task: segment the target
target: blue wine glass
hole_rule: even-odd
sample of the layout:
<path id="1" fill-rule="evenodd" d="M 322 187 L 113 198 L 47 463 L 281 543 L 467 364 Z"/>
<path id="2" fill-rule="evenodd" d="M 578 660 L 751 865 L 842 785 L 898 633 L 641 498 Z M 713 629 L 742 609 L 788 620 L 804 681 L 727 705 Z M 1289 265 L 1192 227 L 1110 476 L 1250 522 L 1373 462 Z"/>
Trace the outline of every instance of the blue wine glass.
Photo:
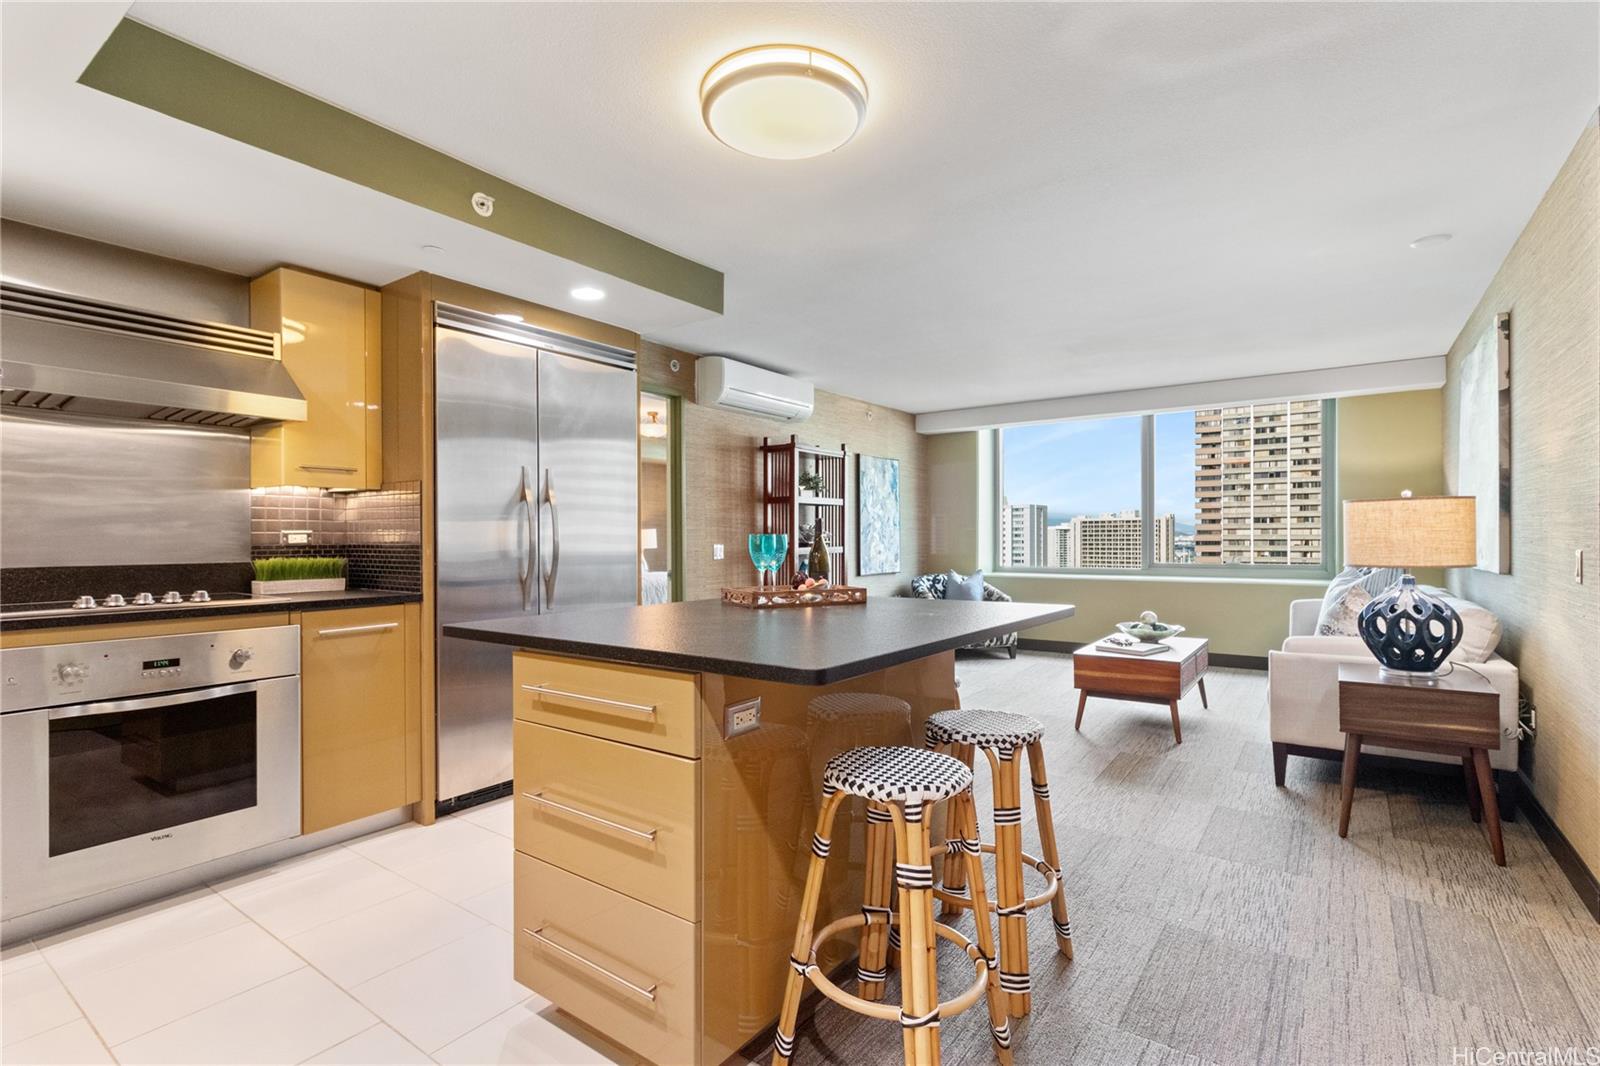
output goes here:
<path id="1" fill-rule="evenodd" d="M 776 585 L 777 572 L 782 568 L 787 556 L 789 544 L 788 534 L 774 534 L 773 536 L 776 542 L 773 556 L 769 566 L 773 574 L 773 581 Z"/>
<path id="2" fill-rule="evenodd" d="M 760 547 L 763 561 L 760 565 L 765 569 L 775 574 L 779 560 L 778 534 L 762 534 Z"/>
<path id="3" fill-rule="evenodd" d="M 763 540 L 764 534 L 753 534 L 748 535 L 748 551 L 753 564 L 758 569 L 758 587 L 765 587 L 764 575 L 766 567 L 766 561 Z"/>

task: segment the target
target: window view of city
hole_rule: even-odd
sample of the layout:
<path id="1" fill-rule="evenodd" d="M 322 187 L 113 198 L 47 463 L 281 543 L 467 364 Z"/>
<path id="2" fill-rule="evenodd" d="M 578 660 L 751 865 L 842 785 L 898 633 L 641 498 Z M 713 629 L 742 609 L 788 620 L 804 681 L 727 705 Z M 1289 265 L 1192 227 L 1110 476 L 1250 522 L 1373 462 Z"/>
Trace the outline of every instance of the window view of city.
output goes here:
<path id="1" fill-rule="evenodd" d="M 1153 416 L 1154 458 L 1151 565 L 1319 565 L 1322 560 L 1322 401 L 1310 400 L 1215 407 Z M 1002 431 L 1002 498 L 999 510 L 999 565 L 1003 568 L 1052 569 L 1135 569 L 1143 567 L 1141 416 L 1009 428 Z"/>

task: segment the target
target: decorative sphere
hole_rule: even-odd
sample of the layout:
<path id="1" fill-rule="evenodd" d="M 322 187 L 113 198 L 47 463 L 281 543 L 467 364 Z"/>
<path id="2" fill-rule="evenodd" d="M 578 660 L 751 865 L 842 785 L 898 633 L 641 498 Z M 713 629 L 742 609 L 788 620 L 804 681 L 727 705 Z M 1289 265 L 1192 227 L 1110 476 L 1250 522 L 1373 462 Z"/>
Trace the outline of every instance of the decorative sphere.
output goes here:
<path id="1" fill-rule="evenodd" d="M 1140 620 L 1148 624 L 1154 624 L 1158 622 L 1158 617 L 1156 612 L 1145 610 L 1140 615 Z"/>

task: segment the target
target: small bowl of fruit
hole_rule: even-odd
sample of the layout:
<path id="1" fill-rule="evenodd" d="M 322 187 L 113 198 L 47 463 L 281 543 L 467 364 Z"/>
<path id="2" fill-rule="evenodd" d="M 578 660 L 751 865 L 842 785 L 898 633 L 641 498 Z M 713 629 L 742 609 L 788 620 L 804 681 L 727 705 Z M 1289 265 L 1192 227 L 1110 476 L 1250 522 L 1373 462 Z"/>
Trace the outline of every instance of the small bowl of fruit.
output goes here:
<path id="1" fill-rule="evenodd" d="M 821 601 L 820 591 L 829 587 L 829 583 L 826 578 L 818 579 L 807 576 L 802 576 L 796 580 L 794 587 L 796 591 L 800 593 L 801 602 L 813 603 Z"/>

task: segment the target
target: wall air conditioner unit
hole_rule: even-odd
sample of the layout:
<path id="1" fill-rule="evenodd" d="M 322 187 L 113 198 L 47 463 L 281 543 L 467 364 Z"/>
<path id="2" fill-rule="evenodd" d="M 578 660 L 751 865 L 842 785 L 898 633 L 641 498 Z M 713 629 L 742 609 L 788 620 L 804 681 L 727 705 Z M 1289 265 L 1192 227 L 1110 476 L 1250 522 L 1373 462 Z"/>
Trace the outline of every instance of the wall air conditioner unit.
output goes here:
<path id="1" fill-rule="evenodd" d="M 809 383 L 722 357 L 700 357 L 696 364 L 696 400 L 703 405 L 716 406 L 783 422 L 797 422 L 808 418 L 814 411 L 814 387 Z"/>

